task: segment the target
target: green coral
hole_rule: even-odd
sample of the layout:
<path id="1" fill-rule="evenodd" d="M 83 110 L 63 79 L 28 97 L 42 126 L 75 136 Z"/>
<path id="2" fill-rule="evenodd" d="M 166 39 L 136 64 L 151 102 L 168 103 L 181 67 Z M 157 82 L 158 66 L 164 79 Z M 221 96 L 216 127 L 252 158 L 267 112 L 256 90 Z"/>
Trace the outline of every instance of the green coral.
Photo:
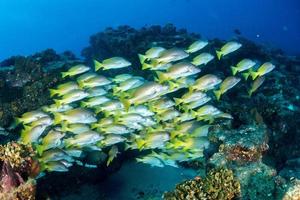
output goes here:
<path id="1" fill-rule="evenodd" d="M 163 198 L 166 200 L 196 200 L 200 199 L 215 200 L 229 200 L 239 196 L 240 192 L 240 184 L 234 177 L 232 170 L 224 168 L 215 168 L 210 171 L 207 175 L 205 179 L 201 179 L 200 177 L 197 177 L 193 180 L 189 180 L 177 185 L 174 191 L 165 193 Z"/>

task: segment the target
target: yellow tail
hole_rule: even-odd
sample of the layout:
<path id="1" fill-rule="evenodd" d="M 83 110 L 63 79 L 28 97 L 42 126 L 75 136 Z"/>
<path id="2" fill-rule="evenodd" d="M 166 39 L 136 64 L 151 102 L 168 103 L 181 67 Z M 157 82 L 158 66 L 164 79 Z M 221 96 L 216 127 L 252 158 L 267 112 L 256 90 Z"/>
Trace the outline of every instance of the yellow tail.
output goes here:
<path id="1" fill-rule="evenodd" d="M 149 69 L 153 66 L 147 63 L 142 63 L 142 70 Z"/>
<path id="2" fill-rule="evenodd" d="M 61 100 L 55 99 L 54 101 L 56 105 L 58 108 L 61 107 L 62 103 Z"/>
<path id="3" fill-rule="evenodd" d="M 217 100 L 219 101 L 221 97 L 222 93 L 221 90 L 217 90 L 213 91 L 215 95 Z"/>
<path id="4" fill-rule="evenodd" d="M 178 105 L 182 103 L 182 99 L 178 98 L 174 98 L 175 104 Z"/>
<path id="5" fill-rule="evenodd" d="M 147 58 L 145 55 L 139 54 L 138 55 L 139 59 L 141 64 L 143 64 Z"/>
<path id="6" fill-rule="evenodd" d="M 216 50 L 216 54 L 218 58 L 219 61 L 223 55 L 222 52 L 223 51 L 220 51 Z"/>
<path id="7" fill-rule="evenodd" d="M 246 72 L 244 73 L 242 73 L 242 75 L 245 79 L 246 80 L 247 80 L 250 74 L 251 73 Z"/>
<path id="8" fill-rule="evenodd" d="M 171 81 L 168 81 L 170 88 L 170 90 L 172 90 L 179 87 L 179 84 L 175 82 Z"/>
<path id="9" fill-rule="evenodd" d="M 168 80 L 168 77 L 162 72 L 157 71 L 156 73 L 158 77 L 159 83 L 162 83 Z"/>
<path id="10" fill-rule="evenodd" d="M 98 61 L 96 60 L 94 60 L 95 71 L 97 71 L 102 68 L 104 68 L 104 65 Z"/>
<path id="11" fill-rule="evenodd" d="M 61 75 L 62 73 L 62 78 L 64 78 L 70 75 L 69 74 L 68 72 L 62 72 Z"/>
<path id="12" fill-rule="evenodd" d="M 259 75 L 259 73 L 257 72 L 250 72 L 250 74 L 252 78 L 252 80 L 255 80 Z"/>
<path id="13" fill-rule="evenodd" d="M 63 121 L 63 114 L 59 113 L 53 113 L 54 115 L 54 120 L 53 124 L 56 125 Z"/>
<path id="14" fill-rule="evenodd" d="M 52 97 L 57 94 L 57 90 L 55 89 L 49 89 L 50 95 L 50 97 Z"/>
<path id="15" fill-rule="evenodd" d="M 124 106 L 126 111 L 128 111 L 129 107 L 130 109 L 131 103 L 129 99 L 122 99 L 121 97 L 121 102 L 122 102 Z"/>
<path id="16" fill-rule="evenodd" d="M 139 150 L 142 150 L 144 145 L 146 144 L 146 141 L 142 139 L 136 139 L 136 143 Z"/>
<path id="17" fill-rule="evenodd" d="M 238 68 L 233 66 L 231 66 L 231 68 L 233 76 L 237 74 L 238 70 Z"/>

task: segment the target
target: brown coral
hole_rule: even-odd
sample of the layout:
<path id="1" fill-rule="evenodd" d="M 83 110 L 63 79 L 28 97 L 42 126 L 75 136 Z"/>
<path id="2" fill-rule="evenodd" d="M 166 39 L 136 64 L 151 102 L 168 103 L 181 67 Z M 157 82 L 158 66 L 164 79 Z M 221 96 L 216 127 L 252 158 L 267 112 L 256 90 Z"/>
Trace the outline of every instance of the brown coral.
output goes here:
<path id="1" fill-rule="evenodd" d="M 21 173 L 30 172 L 31 170 L 32 165 L 33 161 L 33 158 L 35 154 L 31 146 L 20 143 L 14 142 L 10 142 L 5 145 L 1 146 L 0 147 L 0 161 L 9 163 L 13 170 L 18 172 Z"/>
<path id="2" fill-rule="evenodd" d="M 177 185 L 174 191 L 165 193 L 163 198 L 166 200 L 201 200 L 205 199 L 210 200 L 228 200 L 232 199 L 240 194 L 240 186 L 239 182 L 235 180 L 232 170 L 227 169 L 223 168 L 215 169 L 210 171 L 205 179 L 201 179 L 200 177 L 196 177 L 195 179 L 186 181 L 182 183 Z"/>

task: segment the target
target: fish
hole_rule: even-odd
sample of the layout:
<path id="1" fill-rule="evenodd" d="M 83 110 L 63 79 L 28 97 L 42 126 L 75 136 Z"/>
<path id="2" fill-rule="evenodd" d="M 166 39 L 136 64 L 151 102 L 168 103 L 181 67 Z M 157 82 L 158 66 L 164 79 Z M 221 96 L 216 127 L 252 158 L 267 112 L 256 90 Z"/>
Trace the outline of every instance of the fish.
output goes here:
<path id="1" fill-rule="evenodd" d="M 100 127 L 96 130 L 100 130 L 99 131 L 104 133 L 105 134 L 111 134 L 122 135 L 127 134 L 132 132 L 131 130 L 124 125 L 120 124 L 110 124 L 112 125 L 108 125 L 103 127 Z"/>
<path id="2" fill-rule="evenodd" d="M 45 117 L 49 117 L 49 115 L 48 114 L 44 112 L 39 110 L 34 110 L 36 111 L 32 111 L 24 113 L 21 117 L 17 118 L 15 118 L 15 123 L 18 124 L 22 123 L 23 124 L 28 124 L 33 122 L 41 118 Z"/>
<path id="3" fill-rule="evenodd" d="M 196 118 L 195 116 L 190 113 L 192 112 L 187 111 L 183 113 L 179 116 L 174 119 L 174 123 L 183 122 L 191 120 Z"/>
<path id="4" fill-rule="evenodd" d="M 200 73 L 201 70 L 194 65 L 188 62 L 180 62 L 173 65 L 169 68 L 167 72 L 162 72 L 156 71 L 156 73 L 158 77 L 159 82 L 162 83 L 169 80 L 173 80 L 176 79 L 193 75 Z"/>
<path id="5" fill-rule="evenodd" d="M 114 117 L 110 116 L 103 118 L 101 118 L 98 122 L 94 123 L 91 124 L 91 128 L 93 129 L 101 127 L 106 127 L 104 126 L 112 125 L 115 121 Z"/>
<path id="6" fill-rule="evenodd" d="M 118 115 L 114 116 L 115 120 L 116 123 L 125 125 L 133 123 L 142 123 L 144 121 L 144 117 L 138 114 L 134 113 L 130 113 L 128 114 L 122 115 Z"/>
<path id="7" fill-rule="evenodd" d="M 230 76 L 223 80 L 223 81 L 220 86 L 219 90 L 215 90 L 214 93 L 216 97 L 217 100 L 220 100 L 222 94 L 223 94 L 240 82 L 241 79 L 237 77 L 233 76 Z"/>
<path id="8" fill-rule="evenodd" d="M 121 57 L 111 57 L 113 58 L 106 59 L 102 61 L 102 63 L 96 60 L 94 60 L 95 70 L 96 71 L 98 71 L 100 69 L 106 70 L 113 69 L 117 69 L 127 67 L 131 65 L 131 63 L 125 59 Z"/>
<path id="9" fill-rule="evenodd" d="M 86 107 L 87 108 L 95 108 L 95 107 L 110 101 L 111 101 L 113 100 L 105 96 L 96 96 L 94 97 L 88 98 L 87 100 L 83 101 L 80 102 L 80 106 L 84 108 Z"/>
<path id="10" fill-rule="evenodd" d="M 196 80 L 194 85 L 190 86 L 189 89 L 190 92 L 197 91 L 207 91 L 213 89 L 222 82 L 222 80 L 216 76 L 212 74 L 207 74 L 201 77 Z"/>
<path id="11" fill-rule="evenodd" d="M 175 104 L 175 102 L 170 99 L 166 97 L 163 97 L 155 101 L 153 101 L 148 103 L 148 106 L 150 110 L 157 113 L 161 111 L 161 110 L 165 110 L 174 106 Z"/>
<path id="12" fill-rule="evenodd" d="M 111 100 L 109 101 L 108 101 L 104 103 L 99 106 L 95 107 L 95 111 L 97 114 L 101 112 L 105 114 L 105 116 L 109 116 L 111 112 L 120 110 L 124 109 L 124 106 L 122 102 L 118 100 Z"/>
<path id="13" fill-rule="evenodd" d="M 116 76 L 112 79 L 113 82 L 118 84 L 129 79 L 133 77 L 133 75 L 129 74 L 120 74 Z"/>
<path id="14" fill-rule="evenodd" d="M 69 104 L 64 104 L 60 106 L 57 106 L 56 104 L 52 104 L 48 106 L 43 106 L 42 109 L 44 112 L 53 113 L 58 112 L 62 112 L 73 109 L 75 108 L 71 105 Z"/>
<path id="15" fill-rule="evenodd" d="M 81 75 L 76 79 L 78 83 L 86 82 L 86 81 L 90 80 L 90 79 L 95 77 L 99 75 L 98 74 L 93 72 L 88 72 L 86 73 L 85 73 Z"/>
<path id="16" fill-rule="evenodd" d="M 115 145 L 113 145 L 109 151 L 108 154 L 108 158 L 106 164 L 108 166 L 109 166 L 111 162 L 115 159 L 120 152 L 119 151 L 117 146 Z"/>
<path id="17" fill-rule="evenodd" d="M 195 138 L 187 138 L 183 140 L 181 139 L 176 138 L 171 141 L 168 146 L 168 148 L 175 149 L 181 149 L 188 152 L 188 151 L 192 152 L 203 151 L 203 149 L 208 148 L 209 144 L 207 137 L 199 137 Z"/>
<path id="18" fill-rule="evenodd" d="M 104 139 L 104 136 L 95 131 L 89 130 L 76 135 L 70 138 L 64 139 L 64 144 L 65 142 L 66 147 L 74 146 L 75 147 L 81 147 L 89 145 L 94 144 Z"/>
<path id="19" fill-rule="evenodd" d="M 168 89 L 167 93 L 171 93 L 183 88 L 187 88 L 191 86 L 195 83 L 195 80 L 193 76 L 189 77 L 183 77 L 176 80 L 168 81 L 169 87 L 169 91 Z"/>
<path id="20" fill-rule="evenodd" d="M 126 138 L 120 135 L 110 134 L 111 135 L 106 135 L 104 139 L 103 139 L 100 144 L 101 148 L 103 146 L 105 147 L 114 145 L 118 143 L 123 142 L 127 140 Z"/>
<path id="21" fill-rule="evenodd" d="M 197 119 L 201 117 L 209 115 L 214 115 L 219 114 L 222 112 L 219 109 L 211 105 L 205 105 L 201 107 L 198 110 L 194 111 L 192 111 L 192 113 L 196 118 L 197 116 Z"/>
<path id="22" fill-rule="evenodd" d="M 208 45 L 208 41 L 200 40 L 198 40 L 194 42 L 185 50 L 187 53 L 194 53 L 202 49 Z"/>
<path id="23" fill-rule="evenodd" d="M 48 171 L 62 172 L 66 172 L 68 171 L 68 167 L 65 165 L 63 161 L 50 161 L 45 164 L 42 164 L 42 168 L 43 168 Z"/>
<path id="24" fill-rule="evenodd" d="M 79 74 L 85 73 L 86 72 L 90 70 L 90 67 L 87 66 L 82 64 L 77 64 L 79 65 L 76 65 L 72 67 L 66 72 L 62 72 L 61 75 L 62 73 L 62 78 L 64 78 L 68 76 L 70 77 L 75 76 Z"/>
<path id="25" fill-rule="evenodd" d="M 156 116 L 156 119 L 160 122 L 164 122 L 172 120 L 177 117 L 181 114 L 180 112 L 173 108 L 169 108 L 165 110 L 164 110 Z"/>
<path id="26" fill-rule="evenodd" d="M 92 78 L 91 78 L 84 82 L 80 82 L 78 83 L 80 88 L 83 89 L 92 88 L 101 86 L 105 86 L 110 84 L 113 82 L 111 81 L 104 76 L 100 75 L 96 76 Z"/>
<path id="27" fill-rule="evenodd" d="M 188 91 L 190 92 L 184 94 L 181 98 L 174 98 L 175 103 L 176 105 L 185 104 L 195 101 L 196 101 L 203 98 L 207 96 L 206 93 L 199 91 L 192 92 Z"/>
<path id="28" fill-rule="evenodd" d="M 265 77 L 263 76 L 259 76 L 261 77 L 256 78 L 252 84 L 250 90 L 248 92 L 249 97 L 251 97 L 254 92 L 264 83 L 265 79 Z"/>
<path id="29" fill-rule="evenodd" d="M 59 147 L 62 143 L 62 139 L 66 134 L 62 132 L 53 130 L 50 130 L 45 137 L 42 138 L 41 144 L 36 147 L 38 153 L 41 155 L 43 151 L 53 148 Z"/>
<path id="30" fill-rule="evenodd" d="M 251 71 L 247 73 L 245 73 L 243 74 L 246 80 L 247 80 L 248 76 L 251 75 L 252 79 L 253 80 L 254 80 L 258 77 L 263 76 L 268 73 L 272 71 L 275 67 L 275 65 L 274 65 L 270 62 L 266 62 L 260 66 L 257 70 L 255 73 L 255 71 Z"/>
<path id="31" fill-rule="evenodd" d="M 144 138 L 137 138 L 136 141 L 138 149 L 151 149 L 160 148 L 164 148 L 166 142 L 169 141 L 170 137 L 169 133 L 164 131 L 160 131 L 156 132 L 148 133 L 146 137 Z"/>
<path id="32" fill-rule="evenodd" d="M 73 90 L 68 93 L 64 95 L 59 99 L 54 99 L 55 103 L 57 106 L 58 107 L 62 106 L 63 105 L 68 104 L 79 101 L 86 98 L 86 97 L 90 95 L 86 92 L 79 89 L 75 89 L 77 90 Z"/>
<path id="33" fill-rule="evenodd" d="M 169 69 L 172 65 L 172 63 L 158 63 L 160 64 L 155 63 L 151 63 L 149 64 L 145 62 L 145 63 L 142 64 L 142 70 L 148 69 L 154 71 L 165 71 Z"/>
<path id="34" fill-rule="evenodd" d="M 128 91 L 128 90 L 136 88 L 140 86 L 145 83 L 145 79 L 142 77 L 141 77 L 136 76 L 132 77 L 120 83 L 119 86 L 117 86 L 113 87 L 113 93 L 114 95 L 118 95 L 118 93 L 120 93 Z"/>
<path id="35" fill-rule="evenodd" d="M 41 156 L 40 158 L 39 156 L 39 161 L 43 163 L 47 163 L 53 161 L 65 160 L 69 162 L 73 162 L 74 160 L 73 158 L 68 155 L 65 151 L 59 148 L 53 148 L 43 152 Z"/>
<path id="36" fill-rule="evenodd" d="M 150 156 L 152 155 L 148 156 L 145 156 L 140 158 L 136 158 L 136 161 L 139 162 L 150 165 L 152 167 L 164 167 L 165 165 L 164 166 L 163 161 L 158 158 L 154 156 Z"/>
<path id="37" fill-rule="evenodd" d="M 242 72 L 247 70 L 251 68 L 256 65 L 256 62 L 255 62 L 250 59 L 244 59 L 242 60 L 238 63 L 236 67 L 232 66 L 231 67 L 232 72 L 233 76 L 237 74 L 238 72 Z"/>
<path id="38" fill-rule="evenodd" d="M 166 50 L 165 48 L 161 47 L 153 47 L 149 49 L 145 52 L 145 55 L 139 54 L 138 53 L 139 60 L 140 58 L 140 62 L 142 65 L 145 61 L 159 57 L 162 52 Z"/>
<path id="39" fill-rule="evenodd" d="M 63 121 L 65 121 L 68 123 L 82 123 L 87 124 L 92 123 L 97 121 L 97 120 L 94 113 L 88 110 L 81 108 L 77 108 L 61 113 L 54 113 L 54 124 L 58 124 Z"/>
<path id="40" fill-rule="evenodd" d="M 148 82 L 144 84 L 135 89 L 135 90 L 129 99 L 123 99 L 122 101 L 127 111 L 132 104 L 137 105 L 147 102 L 164 94 L 164 93 L 168 88 L 168 87 L 155 82 Z"/>
<path id="41" fill-rule="evenodd" d="M 193 58 L 193 59 L 191 63 L 196 66 L 204 65 L 208 65 L 206 64 L 208 63 L 215 58 L 214 57 L 212 54 L 208 53 L 201 53 L 201 54 Z"/>
<path id="42" fill-rule="evenodd" d="M 52 97 L 56 95 L 58 96 L 62 96 L 74 90 L 76 90 L 80 89 L 78 84 L 76 82 L 72 81 L 69 82 L 61 84 L 55 89 L 49 89 L 50 95 L 50 97 Z"/>
<path id="43" fill-rule="evenodd" d="M 86 91 L 89 95 L 88 94 L 88 98 L 100 96 L 106 95 L 108 93 L 107 90 L 106 91 L 103 87 L 99 86 L 97 87 L 95 87 L 87 89 L 87 91 Z"/>
<path id="44" fill-rule="evenodd" d="M 242 47 L 242 44 L 239 43 L 234 41 L 229 41 L 231 42 L 227 42 L 224 46 L 223 45 L 219 51 L 217 49 L 216 52 L 217 56 L 219 60 L 222 59 L 220 58 L 231 53 L 237 50 Z"/>
<path id="45" fill-rule="evenodd" d="M 89 125 L 82 123 L 72 123 L 70 124 L 64 121 L 62 123 L 61 131 L 64 132 L 69 132 L 73 134 L 79 134 L 90 130 L 90 129 Z"/>
<path id="46" fill-rule="evenodd" d="M 186 58 L 190 55 L 183 50 L 178 48 L 170 48 L 172 49 L 167 49 L 161 52 L 159 56 L 160 57 L 158 57 L 154 59 L 154 63 L 158 64 L 163 63 L 168 63 L 178 61 Z"/>
<path id="47" fill-rule="evenodd" d="M 184 110 L 184 112 L 188 112 L 188 111 L 199 107 L 205 104 L 211 100 L 211 97 L 207 96 L 206 96 L 202 98 L 188 103 L 186 104 L 184 104 L 180 106 L 181 110 Z"/>
<path id="48" fill-rule="evenodd" d="M 29 124 L 25 125 L 24 126 L 24 130 L 27 130 L 31 128 L 32 127 L 39 126 L 37 125 L 42 125 L 49 126 L 53 124 L 53 121 L 51 117 L 49 116 L 44 116 L 46 117 L 42 117 L 32 122 L 28 125 Z"/>
<path id="49" fill-rule="evenodd" d="M 48 126 L 49 125 L 45 125 L 41 124 L 43 125 L 38 125 L 34 127 L 28 128 L 25 129 L 27 130 L 22 130 L 20 140 L 25 144 L 35 143 L 39 141 L 38 140 L 44 132 Z"/>
<path id="50" fill-rule="evenodd" d="M 138 106 L 133 106 L 129 107 L 128 111 L 126 112 L 131 113 L 135 113 L 140 115 L 144 117 L 147 117 L 155 115 L 153 111 L 150 110 L 147 106 L 143 105 L 136 105 Z"/>

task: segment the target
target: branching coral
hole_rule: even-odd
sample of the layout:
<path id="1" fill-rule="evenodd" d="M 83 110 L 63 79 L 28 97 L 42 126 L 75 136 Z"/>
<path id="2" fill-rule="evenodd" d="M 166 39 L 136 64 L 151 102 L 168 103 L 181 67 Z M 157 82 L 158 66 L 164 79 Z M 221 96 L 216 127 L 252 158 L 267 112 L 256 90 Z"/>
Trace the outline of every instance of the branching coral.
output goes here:
<path id="1" fill-rule="evenodd" d="M 206 178 L 204 179 L 197 177 L 193 180 L 189 180 L 177 185 L 175 190 L 172 192 L 168 192 L 164 194 L 164 200 L 196 200 L 200 199 L 215 200 L 228 200 L 232 199 L 240 194 L 240 186 L 239 182 L 235 179 L 231 170 L 224 168 L 219 168 L 217 169 L 213 169 L 208 173 Z"/>

